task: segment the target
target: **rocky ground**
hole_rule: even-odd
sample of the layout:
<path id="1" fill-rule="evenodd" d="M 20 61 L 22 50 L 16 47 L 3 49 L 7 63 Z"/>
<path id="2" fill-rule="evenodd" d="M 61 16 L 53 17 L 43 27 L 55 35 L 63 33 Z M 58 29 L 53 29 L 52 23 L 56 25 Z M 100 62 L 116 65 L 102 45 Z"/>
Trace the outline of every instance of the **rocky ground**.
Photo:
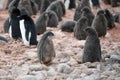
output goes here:
<path id="1" fill-rule="evenodd" d="M 110 30 L 108 30 L 107 34 L 105 37 L 101 37 L 100 39 L 102 50 L 102 62 L 88 63 L 81 64 L 82 53 L 83 51 L 85 40 L 81 40 L 81 41 L 75 39 L 73 35 L 73 33 L 63 32 L 59 29 L 59 24 L 57 28 L 47 28 L 47 30 L 52 30 L 52 31 L 55 35 L 54 39 L 53 40 L 55 48 L 56 53 L 56 57 L 52 62 L 51 64 L 46 66 L 47 65 L 40 64 L 40 62 L 38 60 L 36 50 L 36 46 L 32 46 L 28 47 L 24 46 L 22 42 L 13 40 L 14 39 L 10 39 L 8 34 L 5 34 L 3 31 L 3 24 L 4 22 L 7 18 L 9 16 L 7 10 L 3 10 L 1 11 L 0 12 L 0 35 L 4 36 L 5 37 L 9 40 L 9 43 L 5 43 L 1 41 L 0 42 L 0 80 L 120 80 L 120 33 L 120 24 L 118 23 L 116 23 L 116 27 Z M 72 10 L 67 10 L 67 14 L 63 17 L 63 20 L 72 20 L 75 11 L 74 9 Z M 104 5 L 102 2 L 102 8 L 109 8 L 112 12 L 119 11 L 120 11 L 120 8 L 112 8 L 108 5 Z M 31 17 L 34 19 L 34 21 L 38 18 L 39 14 L 39 13 L 36 15 Z M 40 40 L 42 35 L 38 36 L 37 35 L 37 39 Z M 97 11 L 97 9 L 93 8 L 93 12 L 96 13 Z"/>

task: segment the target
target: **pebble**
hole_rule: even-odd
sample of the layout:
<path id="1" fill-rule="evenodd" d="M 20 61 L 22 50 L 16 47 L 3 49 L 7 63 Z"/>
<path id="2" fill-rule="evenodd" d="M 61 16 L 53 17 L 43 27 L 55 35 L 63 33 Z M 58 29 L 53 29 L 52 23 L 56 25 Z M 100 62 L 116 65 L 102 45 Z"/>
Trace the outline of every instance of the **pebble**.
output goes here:
<path id="1" fill-rule="evenodd" d="M 37 78 L 37 77 L 30 75 L 23 75 L 25 76 L 20 76 L 16 79 L 19 80 L 40 80 L 38 79 Z"/>
<path id="2" fill-rule="evenodd" d="M 15 80 L 11 77 L 0 77 L 0 80 Z"/>
<path id="3" fill-rule="evenodd" d="M 48 67 L 43 64 L 38 64 L 40 65 L 30 65 L 30 71 L 39 71 L 44 70 L 48 70 Z"/>
<path id="4" fill-rule="evenodd" d="M 69 64 L 70 66 L 74 66 L 78 64 L 76 60 L 71 57 L 69 61 L 66 63 Z"/>
<path id="5" fill-rule="evenodd" d="M 70 66 L 65 63 L 62 63 L 58 65 L 57 70 L 59 72 L 67 74 L 70 73 L 71 70 L 69 69 L 71 69 Z"/>
<path id="6" fill-rule="evenodd" d="M 115 63 L 119 63 L 120 65 L 120 56 L 118 55 L 111 55 L 109 61 L 108 62 L 112 64 Z"/>
<path id="7" fill-rule="evenodd" d="M 2 69 L 0 69 L 0 76 L 8 75 L 7 74 L 8 72 Z"/>

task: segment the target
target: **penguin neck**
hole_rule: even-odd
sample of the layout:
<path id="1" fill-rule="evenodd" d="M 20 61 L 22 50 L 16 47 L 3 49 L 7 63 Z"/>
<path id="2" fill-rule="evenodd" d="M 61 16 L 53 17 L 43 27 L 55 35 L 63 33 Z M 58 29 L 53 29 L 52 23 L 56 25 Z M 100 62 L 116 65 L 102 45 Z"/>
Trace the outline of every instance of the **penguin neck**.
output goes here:
<path id="1" fill-rule="evenodd" d="M 18 19 L 19 20 L 18 16 L 14 15 L 10 15 L 10 20 L 13 20 L 16 19 L 14 20 Z"/>
<path id="2" fill-rule="evenodd" d="M 97 33 L 93 32 L 95 33 L 89 33 L 88 36 L 92 36 L 97 37 Z"/>
<path id="3" fill-rule="evenodd" d="M 42 39 L 45 40 L 49 37 L 47 36 L 43 36 Z"/>

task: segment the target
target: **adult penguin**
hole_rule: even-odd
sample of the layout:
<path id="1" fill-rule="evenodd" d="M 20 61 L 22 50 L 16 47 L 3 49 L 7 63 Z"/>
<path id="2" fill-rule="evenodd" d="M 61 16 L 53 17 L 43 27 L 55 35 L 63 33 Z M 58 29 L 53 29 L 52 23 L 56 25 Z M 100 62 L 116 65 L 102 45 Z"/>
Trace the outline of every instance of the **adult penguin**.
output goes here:
<path id="1" fill-rule="evenodd" d="M 9 29 L 8 33 L 10 34 L 10 37 L 15 38 L 13 39 L 17 39 L 16 40 L 21 38 L 21 34 L 19 26 L 19 20 L 18 16 L 20 16 L 20 10 L 16 8 L 13 8 L 11 11 L 9 21 Z"/>
<path id="2" fill-rule="evenodd" d="M 76 8 L 75 0 L 64 0 L 64 4 L 66 9 L 69 9 Z"/>
<path id="3" fill-rule="evenodd" d="M 37 45 L 37 35 L 35 26 L 34 22 L 30 16 L 24 14 L 20 16 L 20 29 L 22 37 L 23 43 L 27 46 L 33 45 Z"/>

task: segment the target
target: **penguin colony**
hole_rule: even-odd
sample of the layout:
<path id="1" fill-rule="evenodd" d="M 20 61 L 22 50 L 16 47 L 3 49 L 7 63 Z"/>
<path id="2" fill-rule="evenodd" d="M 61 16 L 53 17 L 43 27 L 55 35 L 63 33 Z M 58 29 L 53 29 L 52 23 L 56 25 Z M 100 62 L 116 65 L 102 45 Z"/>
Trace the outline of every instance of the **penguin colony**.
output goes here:
<path id="1" fill-rule="evenodd" d="M 56 28 L 57 28 L 59 22 L 61 21 L 60 26 L 61 31 L 72 32 L 73 32 L 74 37 L 78 40 L 86 40 L 86 42 L 84 48 L 83 57 L 82 59 L 83 63 L 86 62 L 92 62 L 101 61 L 102 57 L 101 56 L 101 49 L 99 37 L 104 36 L 106 35 L 107 31 L 107 29 L 111 29 L 115 27 L 115 22 L 120 22 L 120 14 L 116 14 L 114 17 L 113 14 L 107 9 L 99 9 L 101 8 L 99 0 L 91 0 L 92 4 L 92 7 L 94 7 L 99 10 L 97 11 L 98 12 L 94 15 L 91 9 L 90 3 L 89 0 L 77 0 L 79 1 L 73 0 L 9 0 L 8 7 L 9 16 L 4 23 L 4 31 L 5 33 L 9 33 L 10 37 L 16 40 L 22 40 L 23 44 L 27 46 L 34 45 L 38 46 L 37 47 L 37 52 L 39 61 L 44 64 L 49 64 L 56 55 L 56 53 L 54 47 L 54 42 L 53 42 L 51 37 L 55 35 L 54 34 L 52 31 L 47 31 L 47 27 Z M 67 9 L 71 9 L 69 10 L 75 9 L 75 14 L 74 12 L 73 20 L 69 21 L 62 21 L 62 18 L 63 16 L 67 15 L 66 12 Z M 119 4 L 119 0 L 102 0 L 106 3 L 104 4 L 109 4 L 114 7 L 118 6 Z M 33 15 L 37 15 L 35 14 L 39 13 L 39 16 L 35 23 L 31 16 Z M 5 38 L 0 36 L 0 40 L 2 40 L 6 42 L 8 42 L 9 41 Z M 41 39 L 38 42 L 37 39 L 37 35 L 42 35 Z"/>

